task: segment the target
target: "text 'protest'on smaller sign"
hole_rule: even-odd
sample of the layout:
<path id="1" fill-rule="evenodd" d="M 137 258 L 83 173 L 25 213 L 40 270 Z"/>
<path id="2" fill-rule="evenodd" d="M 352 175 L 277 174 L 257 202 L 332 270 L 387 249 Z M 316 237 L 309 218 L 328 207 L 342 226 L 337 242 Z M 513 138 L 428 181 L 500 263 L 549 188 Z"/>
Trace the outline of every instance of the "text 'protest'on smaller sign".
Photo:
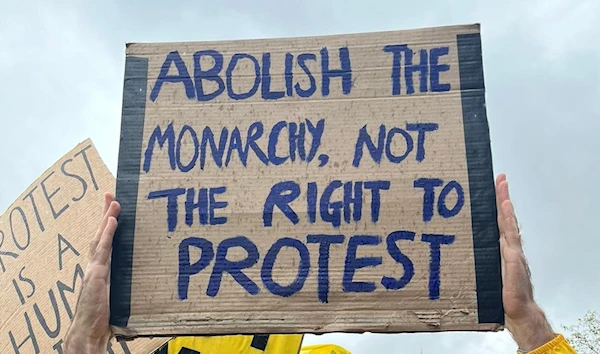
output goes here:
<path id="1" fill-rule="evenodd" d="M 438 331 L 451 330 L 497 330 L 503 325 L 499 252 L 493 175 L 485 101 L 479 25 L 319 37 L 237 41 L 142 44 L 128 44 L 117 187 L 122 213 L 114 245 L 111 299 L 111 323 L 116 334 L 132 336 L 215 334 Z"/>

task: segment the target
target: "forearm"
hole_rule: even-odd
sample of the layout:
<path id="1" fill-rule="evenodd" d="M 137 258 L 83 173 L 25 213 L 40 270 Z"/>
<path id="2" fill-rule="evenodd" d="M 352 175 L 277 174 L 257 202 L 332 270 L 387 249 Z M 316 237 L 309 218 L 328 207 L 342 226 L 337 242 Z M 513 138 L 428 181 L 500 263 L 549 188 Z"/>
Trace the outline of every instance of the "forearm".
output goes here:
<path id="1" fill-rule="evenodd" d="M 64 354 L 101 354 L 106 353 L 106 347 L 104 351 L 98 345 L 93 343 L 77 342 L 72 342 L 66 341 L 65 343 Z"/>
<path id="2" fill-rule="evenodd" d="M 520 349 L 527 352 L 538 348 L 551 341 L 556 337 L 556 333 L 552 329 L 543 312 L 537 305 L 533 304 L 526 317 L 519 321 L 515 321 L 507 322 L 507 326 Z"/>
<path id="3" fill-rule="evenodd" d="M 64 354 L 106 354 L 109 338 L 98 338 L 88 334 L 85 328 L 78 327 L 74 321 L 67 333 L 64 346 Z"/>
<path id="4" fill-rule="evenodd" d="M 100 343 L 91 341 L 85 338 L 71 337 L 68 336 L 65 342 L 64 350 L 64 354 L 101 354 L 106 353 L 107 346 L 102 346 Z"/>

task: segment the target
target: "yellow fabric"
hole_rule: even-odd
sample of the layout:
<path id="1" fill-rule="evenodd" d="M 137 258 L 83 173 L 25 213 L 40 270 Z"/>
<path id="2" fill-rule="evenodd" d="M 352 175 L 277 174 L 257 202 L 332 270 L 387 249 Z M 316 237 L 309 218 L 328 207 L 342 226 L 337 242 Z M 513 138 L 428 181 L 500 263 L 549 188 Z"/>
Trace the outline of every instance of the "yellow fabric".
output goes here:
<path id="1" fill-rule="evenodd" d="M 350 354 L 352 353 L 343 348 L 339 346 L 331 344 L 323 344 L 321 345 L 315 345 L 302 347 L 300 354 Z"/>
<path id="2" fill-rule="evenodd" d="M 253 335 L 237 335 L 235 336 L 221 336 L 199 337 L 178 337 L 169 341 L 167 354 L 178 354 L 185 348 L 204 354 L 296 354 L 299 352 L 303 337 L 302 335 L 269 335 L 265 350 L 260 350 L 252 347 Z"/>
<path id="3" fill-rule="evenodd" d="M 351 354 L 351 352 L 337 345 L 331 344 L 327 344 L 307 346 L 300 348 L 303 336 L 301 335 L 270 335 L 266 347 L 264 351 L 256 349 L 251 346 L 252 342 L 254 336 L 240 335 L 236 336 L 194 337 L 178 337 L 169 341 L 167 354 L 179 354 L 183 347 L 189 349 L 205 354 L 307 354 Z M 527 354 L 577 354 L 562 334 L 558 334 L 553 340 L 532 351 Z"/>
<path id="4" fill-rule="evenodd" d="M 528 352 L 528 354 L 576 354 L 575 350 L 573 349 L 563 335 L 558 334 L 553 340 L 536 349 L 532 351 Z"/>

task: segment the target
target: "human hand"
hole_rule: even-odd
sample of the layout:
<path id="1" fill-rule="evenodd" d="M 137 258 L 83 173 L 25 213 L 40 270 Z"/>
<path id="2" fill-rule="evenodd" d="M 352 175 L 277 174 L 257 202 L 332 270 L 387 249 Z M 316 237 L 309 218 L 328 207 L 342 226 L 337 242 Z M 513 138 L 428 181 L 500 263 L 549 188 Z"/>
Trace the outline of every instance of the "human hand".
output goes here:
<path id="1" fill-rule="evenodd" d="M 109 324 L 109 287 L 110 259 L 114 234 L 117 226 L 117 217 L 120 212 L 120 204 L 114 200 L 114 195 L 106 193 L 104 197 L 104 207 L 103 218 L 99 228 L 90 246 L 89 262 L 83 279 L 83 283 L 73 320 L 65 339 L 65 354 L 90 354 L 105 353 L 111 336 L 111 332 Z"/>
<path id="2" fill-rule="evenodd" d="M 530 272 L 522 246 L 520 233 L 513 205 L 510 199 L 508 183 L 505 174 L 500 174 L 496 181 L 496 188 L 498 215 L 498 222 L 500 235 L 501 262 L 503 286 L 503 301 L 506 318 L 506 325 L 521 350 L 530 351 L 535 349 L 550 341 L 556 336 L 548 322 L 543 312 L 535 302 L 533 295 L 533 289 Z"/>

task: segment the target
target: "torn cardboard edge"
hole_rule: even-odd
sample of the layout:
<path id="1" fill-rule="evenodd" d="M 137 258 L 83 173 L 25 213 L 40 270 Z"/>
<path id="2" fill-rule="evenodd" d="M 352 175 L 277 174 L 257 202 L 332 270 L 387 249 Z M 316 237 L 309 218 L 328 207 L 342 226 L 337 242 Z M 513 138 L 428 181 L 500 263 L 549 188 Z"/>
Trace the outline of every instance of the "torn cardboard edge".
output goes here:
<path id="1" fill-rule="evenodd" d="M 442 32 L 449 31 L 454 31 L 458 29 L 465 29 L 480 32 L 481 24 L 476 22 L 468 24 L 460 25 L 431 26 L 418 28 L 402 29 L 382 31 L 366 32 L 357 32 L 337 33 L 315 36 L 298 36 L 268 37 L 241 39 L 217 39 L 201 41 L 173 41 L 157 42 L 145 41 L 125 42 L 126 55 L 131 55 L 128 51 L 129 49 L 138 45 L 143 45 L 150 44 L 155 45 L 170 44 L 175 46 L 183 44 L 204 44 L 227 43 L 231 44 L 256 42 L 264 40 L 302 40 L 311 39 L 317 37 L 325 41 L 329 39 L 344 36 L 358 36 L 366 34 L 383 34 L 395 33 L 399 31 L 403 32 L 408 36 L 414 33 L 430 30 L 434 30 Z"/>
<path id="2" fill-rule="evenodd" d="M 445 326 L 440 330 L 439 321 L 429 318 L 422 318 L 421 322 L 427 326 L 419 329 L 410 329 L 394 332 L 388 330 L 388 327 L 384 326 L 379 329 L 365 331 L 360 329 L 354 330 L 343 329 L 335 330 L 316 331 L 309 329 L 294 332 L 283 329 L 280 327 L 273 328 L 267 333 L 271 335 L 303 335 L 310 334 L 314 335 L 335 334 L 373 334 L 426 333 L 453 332 L 499 332 L 505 330 L 505 325 L 499 324 L 482 324 L 475 328 L 470 324 Z M 249 329 L 245 330 L 241 329 L 239 333 L 226 333 L 192 334 L 197 332 L 174 334 L 158 334 L 152 335 L 140 334 L 131 329 L 122 327 L 110 326 L 115 338 L 119 340 L 130 341 L 140 338 L 167 338 L 171 339 L 179 337 L 210 337 L 240 335 L 262 335 L 267 334 L 262 332 L 258 333 Z"/>
<path id="3" fill-rule="evenodd" d="M 28 190 L 34 185 L 39 184 L 40 181 L 53 170 L 58 163 L 74 151 L 81 150 L 85 148 L 91 148 L 95 151 L 97 151 L 93 141 L 89 138 L 78 143 L 62 155 L 55 159 L 53 163 L 42 171 L 35 179 L 29 183 L 22 193 L 13 200 L 0 215 L 4 215 L 10 211 L 11 207 L 19 201 L 24 201 L 30 192 Z"/>

